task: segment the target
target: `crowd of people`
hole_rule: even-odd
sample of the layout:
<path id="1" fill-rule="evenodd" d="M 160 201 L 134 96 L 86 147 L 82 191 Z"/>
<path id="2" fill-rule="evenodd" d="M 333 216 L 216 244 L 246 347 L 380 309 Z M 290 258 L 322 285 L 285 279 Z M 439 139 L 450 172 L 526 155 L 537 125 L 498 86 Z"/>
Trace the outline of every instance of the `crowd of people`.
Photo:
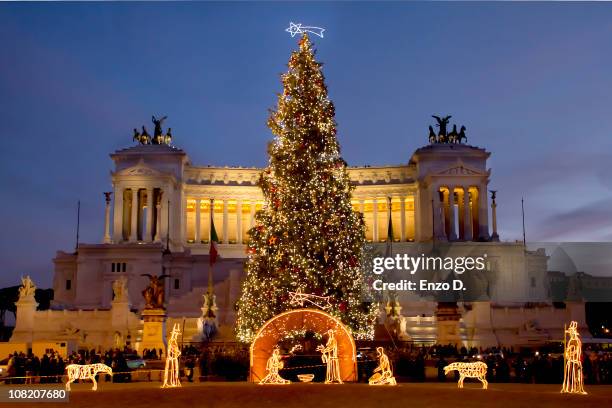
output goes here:
<path id="1" fill-rule="evenodd" d="M 444 366 L 457 361 L 483 361 L 488 365 L 487 380 L 491 382 L 553 383 L 561 383 L 563 379 L 564 359 L 562 346 L 542 348 L 542 350 L 532 349 L 515 350 L 507 347 L 499 347 L 484 349 L 457 347 L 453 345 L 436 345 L 428 347 L 419 347 L 409 346 L 389 351 L 390 357 L 394 360 L 398 376 L 408 377 L 417 381 L 425 380 L 425 367 L 436 367 L 438 381 L 446 381 L 450 379 L 444 374 Z M 612 350 L 606 349 L 596 346 L 584 346 L 583 371 L 586 384 L 612 384 Z"/>
<path id="2" fill-rule="evenodd" d="M 135 351 L 126 348 L 125 350 L 114 349 L 103 352 L 94 350 L 83 350 L 71 353 L 64 359 L 58 351 L 48 350 L 40 357 L 31 353 L 15 352 L 9 355 L 7 366 L 7 378 L 5 382 L 14 384 L 39 383 L 60 383 L 65 373 L 65 367 L 69 364 L 86 364 L 103 363 L 111 367 L 116 374 L 112 378 L 112 382 L 122 382 L 129 381 L 130 377 L 126 356 L 136 355 Z"/>
<path id="3" fill-rule="evenodd" d="M 564 362 L 562 348 L 537 350 L 517 350 L 503 347 L 484 349 L 457 347 L 453 345 L 437 345 L 422 347 L 409 344 L 398 348 L 387 345 L 386 351 L 394 367 L 395 376 L 411 381 L 426 381 L 427 367 L 437 370 L 437 381 L 451 381 L 444 373 L 444 366 L 456 361 L 484 361 L 488 367 L 486 379 L 490 382 L 561 383 L 563 379 L 563 366 Z M 95 350 L 82 350 L 71 354 L 64 358 L 57 351 L 49 350 L 41 356 L 16 352 L 9 354 L 6 383 L 21 384 L 37 382 L 44 383 L 62 382 L 66 365 L 103 363 L 113 368 L 112 382 L 132 381 L 128 359 L 139 358 L 136 351 L 127 348 L 103 351 Z M 249 349 L 235 345 L 222 345 L 198 347 L 190 345 L 182 347 L 181 362 L 181 375 L 188 383 L 195 379 L 246 380 L 248 373 Z M 583 371 L 586 384 L 612 384 L 612 350 L 590 345 L 583 348 Z M 358 357 L 359 379 L 366 381 L 377 360 L 365 352 L 359 351 Z M 162 359 L 163 350 L 143 350 L 143 359 Z"/>

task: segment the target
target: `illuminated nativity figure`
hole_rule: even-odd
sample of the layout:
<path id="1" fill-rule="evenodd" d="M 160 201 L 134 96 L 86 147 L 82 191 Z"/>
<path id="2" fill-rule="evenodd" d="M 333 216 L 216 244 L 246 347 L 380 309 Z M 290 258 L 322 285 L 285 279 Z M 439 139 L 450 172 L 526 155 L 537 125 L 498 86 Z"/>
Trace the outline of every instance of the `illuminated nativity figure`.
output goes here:
<path id="1" fill-rule="evenodd" d="M 290 384 L 291 381 L 284 379 L 280 376 L 279 372 L 283 367 L 284 365 L 281 359 L 279 347 L 275 347 L 273 351 L 271 357 L 267 360 L 266 367 L 267 374 L 258 384 Z"/>
<path id="2" fill-rule="evenodd" d="M 582 343 L 579 338 L 579 334 L 577 330 L 577 321 L 572 321 L 564 333 L 564 340 L 566 338 L 564 354 L 565 359 L 564 378 L 561 393 L 570 393 L 587 394 L 584 389 L 584 385 L 582 363 Z M 569 334 L 569 340 L 567 337 Z"/>
<path id="3" fill-rule="evenodd" d="M 377 347 L 377 352 L 379 360 L 379 365 L 374 370 L 374 374 L 368 379 L 369 385 L 397 385 L 396 381 L 393 375 L 390 362 L 388 356 L 384 352 L 383 347 Z"/>
<path id="4" fill-rule="evenodd" d="M 341 384 L 343 383 L 341 379 L 340 374 L 338 355 L 338 345 L 333 329 L 328 329 L 328 340 L 325 346 L 319 345 L 316 349 L 322 353 L 322 361 L 327 364 L 325 384 L 327 384 L 335 382 Z"/>
<path id="5" fill-rule="evenodd" d="M 162 388 L 181 387 L 181 384 L 179 378 L 179 358 L 181 353 L 177 343 L 177 339 L 180 332 L 178 324 L 175 324 L 171 333 L 171 336 L 169 340 L 164 373 L 164 380 Z"/>

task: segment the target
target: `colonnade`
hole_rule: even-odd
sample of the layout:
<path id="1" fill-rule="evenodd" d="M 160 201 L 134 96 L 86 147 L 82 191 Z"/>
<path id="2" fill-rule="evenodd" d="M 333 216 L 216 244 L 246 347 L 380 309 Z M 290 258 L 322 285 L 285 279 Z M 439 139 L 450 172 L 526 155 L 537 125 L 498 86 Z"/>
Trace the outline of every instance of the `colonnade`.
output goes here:
<path id="1" fill-rule="evenodd" d="M 488 240 L 488 214 L 486 185 L 473 186 L 467 185 L 442 185 L 434 187 L 432 204 L 434 215 L 434 232 L 436 240 L 446 240 L 450 241 L 459 240 L 465 241 Z"/>
<path id="2" fill-rule="evenodd" d="M 209 243 L 211 219 L 213 220 L 218 237 L 223 244 L 244 244 L 248 239 L 247 231 L 255 225 L 255 213 L 263 208 L 264 202 L 260 200 L 246 199 L 215 199 L 212 203 L 210 198 L 187 198 L 185 203 L 184 236 L 187 243 L 198 244 Z M 415 239 L 415 221 L 414 200 L 413 196 L 392 197 L 390 208 L 386 197 L 361 198 L 353 199 L 352 203 L 354 210 L 363 213 L 366 225 L 366 240 L 374 242 L 382 242 L 387 239 L 388 221 L 391 215 L 394 232 L 394 241 L 411 241 Z"/>
<path id="3" fill-rule="evenodd" d="M 116 190 L 114 200 L 114 220 L 113 237 L 115 242 L 160 242 L 167 230 L 167 225 L 164 221 L 167 217 L 167 205 L 163 205 L 163 190 L 158 187 L 129 187 Z M 109 224 L 107 220 L 105 227 L 105 237 L 109 228 Z M 109 205 L 107 200 L 107 210 Z"/>

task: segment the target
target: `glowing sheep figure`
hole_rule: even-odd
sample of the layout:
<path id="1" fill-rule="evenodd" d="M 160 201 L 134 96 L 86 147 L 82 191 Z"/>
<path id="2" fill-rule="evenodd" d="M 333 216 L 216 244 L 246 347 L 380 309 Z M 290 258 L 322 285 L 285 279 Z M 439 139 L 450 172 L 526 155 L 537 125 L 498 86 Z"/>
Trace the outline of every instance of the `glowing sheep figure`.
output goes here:
<path id="1" fill-rule="evenodd" d="M 459 372 L 460 376 L 458 383 L 458 388 L 463 388 L 463 383 L 465 378 L 476 378 L 481 381 L 483 385 L 483 389 L 488 389 L 488 383 L 486 379 L 487 365 L 483 362 L 454 362 L 444 367 L 445 374 L 448 374 L 449 372 L 457 370 Z"/>
<path id="2" fill-rule="evenodd" d="M 67 374 L 68 376 L 68 380 L 65 385 L 66 390 L 71 391 L 70 384 L 79 379 L 91 379 L 93 383 L 92 391 L 97 391 L 97 383 L 95 377 L 100 372 L 111 375 L 112 377 L 113 373 L 111 367 L 101 363 L 95 364 L 81 365 L 75 364 L 71 364 L 66 367 Z"/>

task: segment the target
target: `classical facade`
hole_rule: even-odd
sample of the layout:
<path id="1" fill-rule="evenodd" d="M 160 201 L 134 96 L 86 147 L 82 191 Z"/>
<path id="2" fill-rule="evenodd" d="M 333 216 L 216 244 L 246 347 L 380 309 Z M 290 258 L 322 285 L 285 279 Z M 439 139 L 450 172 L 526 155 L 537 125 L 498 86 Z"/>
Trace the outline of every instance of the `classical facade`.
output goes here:
<path id="1" fill-rule="evenodd" d="M 198 166 L 193 163 L 185 151 L 165 143 L 136 145 L 110 154 L 114 167 L 111 176 L 113 191 L 106 193 L 105 224 L 100 243 L 80 244 L 76 253 L 59 251 L 53 261 L 55 265 L 53 315 L 72 316 L 70 328 L 78 331 L 80 324 L 88 326 L 89 340 L 81 338 L 81 344 L 93 346 L 108 346 L 129 338 L 137 345 L 142 331 L 137 322 L 144 307 L 142 292 L 149 280 L 141 274 L 168 275 L 165 283 L 168 323 L 182 322 L 186 341 L 201 339 L 204 296 L 211 286 L 216 298 L 215 311 L 220 338 L 232 339 L 236 300 L 239 296 L 249 230 L 254 224 L 254 214 L 266 205 L 258 181 L 261 169 L 255 168 Z M 478 252 L 487 254 L 487 271 L 495 274 L 480 298 L 460 303 L 448 313 L 441 311 L 435 298 L 406 293 L 387 303 L 381 314 L 381 322 L 386 320 L 400 338 L 424 343 L 455 341 L 470 345 L 519 344 L 555 339 L 569 317 L 584 326 L 584 305 L 579 303 L 564 310 L 555 310 L 551 302 L 545 252 L 527 251 L 522 243 L 499 242 L 494 201 L 489 203 L 488 188 L 491 172 L 486 166 L 490 153 L 480 147 L 432 140 L 430 144 L 416 150 L 404 165 L 352 167 L 348 170 L 355 189 L 352 200 L 354 210 L 364 214 L 367 240 L 383 254 L 391 240 L 394 254 L 420 252 L 423 245 L 438 245 L 454 257 Z M 21 327 L 19 341 L 58 338 L 51 326 L 43 331 Z M 217 247 L 221 258 L 211 270 L 209 264 L 211 221 L 221 242 Z M 109 326 L 92 327 L 83 316 L 108 314 Z M 125 284 L 124 302 L 119 305 L 115 299 L 114 283 L 121 279 Z M 389 218 L 393 224 L 394 237 L 387 237 Z"/>

